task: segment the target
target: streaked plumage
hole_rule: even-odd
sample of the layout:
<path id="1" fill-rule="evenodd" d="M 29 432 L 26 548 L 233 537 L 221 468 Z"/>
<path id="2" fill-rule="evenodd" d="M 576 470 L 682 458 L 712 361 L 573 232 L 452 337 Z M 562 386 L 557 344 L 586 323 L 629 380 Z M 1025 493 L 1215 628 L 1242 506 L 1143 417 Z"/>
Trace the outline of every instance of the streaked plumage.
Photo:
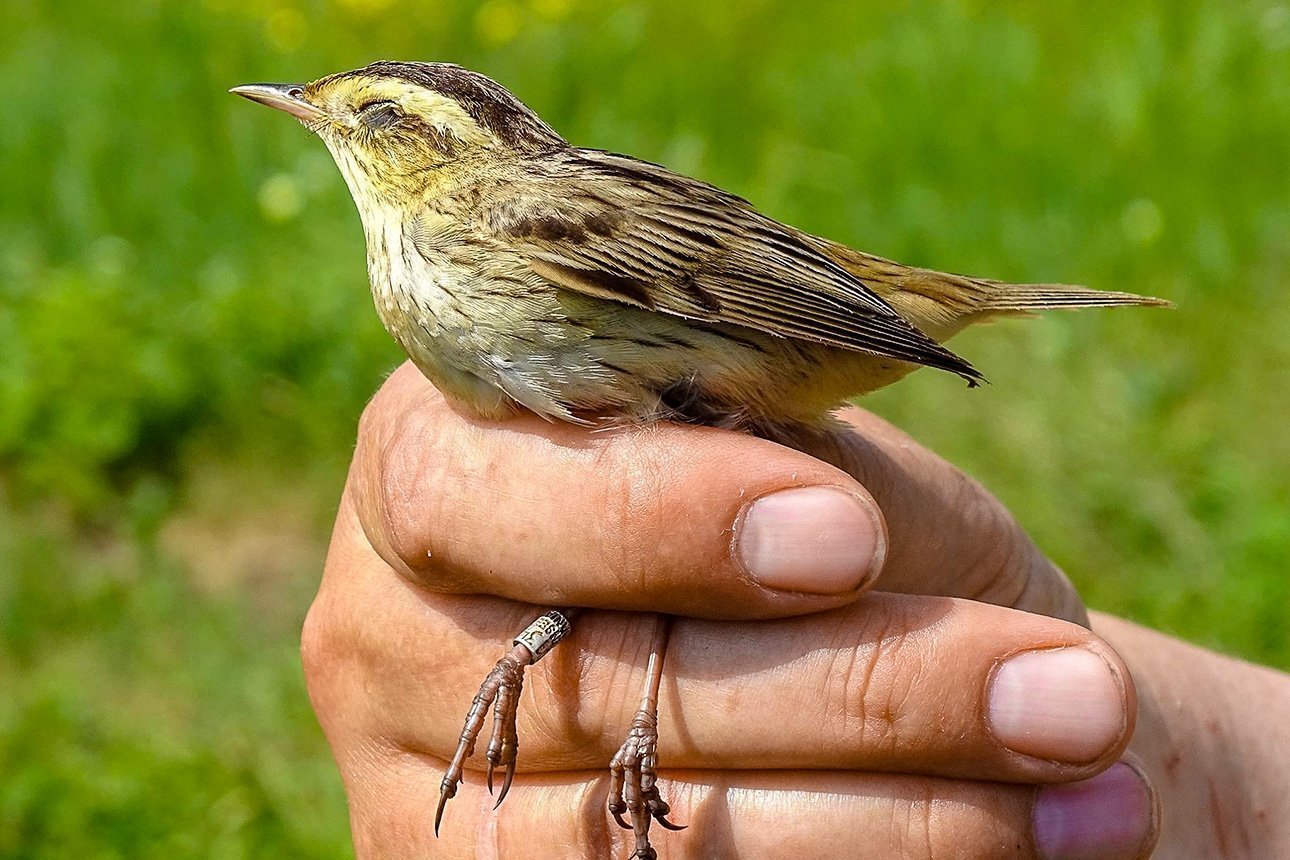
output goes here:
<path id="1" fill-rule="evenodd" d="M 742 429 L 789 443 L 827 423 L 844 398 L 877 389 L 924 365 L 948 371 L 975 385 L 982 375 L 939 343 L 978 320 L 1052 307 L 1164 303 L 1160 300 L 1062 285 L 1014 285 L 904 266 L 777 223 L 735 195 L 632 157 L 572 146 L 504 88 L 480 74 L 447 64 L 383 62 L 304 85 L 250 85 L 233 91 L 297 115 L 327 143 L 353 195 L 366 233 L 370 280 L 379 317 L 424 374 L 450 399 L 483 417 L 501 418 L 523 407 L 551 420 L 585 423 L 671 419 Z M 657 685 L 666 627 L 660 627 L 649 668 L 650 683 L 624 748 L 615 759 L 609 807 L 621 825 L 636 831 L 636 858 L 655 857 L 647 836 L 651 820 L 672 827 L 653 778 Z M 485 680 L 443 781 L 437 821 L 461 780 L 465 761 L 494 700 L 498 710 L 488 756 L 490 789 L 494 767 L 505 767 L 504 797 L 516 768 L 515 709 L 523 668 L 546 652 L 527 649 L 524 636 Z"/>
<path id="2" fill-rule="evenodd" d="M 736 195 L 632 157 L 571 146 L 509 92 L 482 75 L 448 64 L 382 63 L 322 79 L 301 89 L 303 100 L 320 110 L 306 122 L 330 148 L 355 198 L 366 232 L 372 286 L 381 319 L 423 372 L 449 396 L 484 416 L 501 417 L 520 406 L 551 419 L 589 423 L 667 418 L 736 427 L 779 439 L 805 425 L 820 425 L 844 398 L 880 388 L 922 365 L 947 370 L 975 385 L 980 372 L 939 343 L 976 320 L 1046 307 L 1158 303 L 1138 296 L 1057 285 L 1011 285 L 903 266 L 779 224 Z"/>

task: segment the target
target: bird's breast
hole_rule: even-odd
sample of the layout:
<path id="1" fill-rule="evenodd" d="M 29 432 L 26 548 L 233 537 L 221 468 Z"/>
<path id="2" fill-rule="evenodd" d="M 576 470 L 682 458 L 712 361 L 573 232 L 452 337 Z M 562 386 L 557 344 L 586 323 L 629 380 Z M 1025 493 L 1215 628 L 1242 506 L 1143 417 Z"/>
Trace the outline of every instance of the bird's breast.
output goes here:
<path id="1" fill-rule="evenodd" d="M 370 225 L 366 225 L 369 275 L 374 301 L 383 323 L 405 347 L 404 339 L 414 333 L 435 338 L 461 336 L 472 328 L 469 310 L 462 301 L 465 275 L 435 255 L 426 255 L 417 247 L 412 234 L 397 213 L 388 212 L 374 218 Z"/>

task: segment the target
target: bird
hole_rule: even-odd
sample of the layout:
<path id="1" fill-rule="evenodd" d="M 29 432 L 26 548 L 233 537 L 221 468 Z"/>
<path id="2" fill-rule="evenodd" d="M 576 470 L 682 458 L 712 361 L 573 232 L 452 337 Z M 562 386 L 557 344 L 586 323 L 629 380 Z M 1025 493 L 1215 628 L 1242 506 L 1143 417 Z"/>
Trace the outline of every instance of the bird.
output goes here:
<path id="1" fill-rule="evenodd" d="M 1170 304 L 1158 298 L 1064 284 L 1014 284 L 904 265 L 780 223 L 737 195 L 639 158 L 572 145 L 506 88 L 484 75 L 450 63 L 381 61 L 302 84 L 247 84 L 229 91 L 294 116 L 328 147 L 353 197 L 365 233 L 370 284 L 377 314 L 416 367 L 457 407 L 480 418 L 502 420 L 524 411 L 593 429 L 673 420 L 745 432 L 796 447 L 837 425 L 832 413 L 850 398 L 885 387 L 923 366 L 954 374 L 972 388 L 985 381 L 980 371 L 941 344 L 969 325 L 1045 309 Z M 550 651 L 570 629 L 578 608 L 559 606 L 535 618 L 489 674 L 470 707 L 457 750 L 444 776 L 434 823 L 436 834 L 491 708 L 496 722 L 486 751 L 488 789 L 496 769 L 505 771 L 497 805 L 507 796 L 517 765 L 516 712 L 525 669 Z M 664 616 L 656 626 L 641 703 L 622 748 L 610 763 L 609 813 L 635 836 L 634 860 L 656 858 L 649 836 L 651 822 L 677 830 L 657 783 L 657 703 L 669 627 Z"/>

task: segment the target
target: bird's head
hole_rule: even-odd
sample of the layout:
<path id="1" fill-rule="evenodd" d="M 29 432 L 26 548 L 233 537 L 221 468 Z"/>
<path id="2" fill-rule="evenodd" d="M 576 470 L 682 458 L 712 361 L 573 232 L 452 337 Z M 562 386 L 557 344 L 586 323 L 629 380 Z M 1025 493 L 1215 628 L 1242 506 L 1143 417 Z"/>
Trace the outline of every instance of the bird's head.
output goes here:
<path id="1" fill-rule="evenodd" d="M 470 160 L 529 154 L 567 145 L 558 133 L 502 86 L 487 77 L 452 64 L 381 61 L 357 70 L 330 75 L 306 84 L 255 84 L 236 87 L 229 91 L 291 114 L 320 136 L 331 151 L 361 208 L 366 197 L 393 204 L 404 201 L 439 182 L 445 168 Z"/>

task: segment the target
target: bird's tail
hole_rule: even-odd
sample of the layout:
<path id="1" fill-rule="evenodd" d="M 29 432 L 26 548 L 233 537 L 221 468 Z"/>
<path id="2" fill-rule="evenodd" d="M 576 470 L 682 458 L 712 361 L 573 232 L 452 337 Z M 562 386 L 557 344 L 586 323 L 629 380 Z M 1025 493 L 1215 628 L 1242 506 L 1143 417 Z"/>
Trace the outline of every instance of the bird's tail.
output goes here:
<path id="1" fill-rule="evenodd" d="M 1022 312 L 1049 309 L 1125 306 L 1149 306 L 1172 307 L 1172 303 L 1163 299 L 1124 292 L 1096 290 L 1081 286 L 1062 284 L 1010 284 L 992 281 L 984 281 L 989 290 L 981 309 L 998 312 L 1015 311 Z"/>

